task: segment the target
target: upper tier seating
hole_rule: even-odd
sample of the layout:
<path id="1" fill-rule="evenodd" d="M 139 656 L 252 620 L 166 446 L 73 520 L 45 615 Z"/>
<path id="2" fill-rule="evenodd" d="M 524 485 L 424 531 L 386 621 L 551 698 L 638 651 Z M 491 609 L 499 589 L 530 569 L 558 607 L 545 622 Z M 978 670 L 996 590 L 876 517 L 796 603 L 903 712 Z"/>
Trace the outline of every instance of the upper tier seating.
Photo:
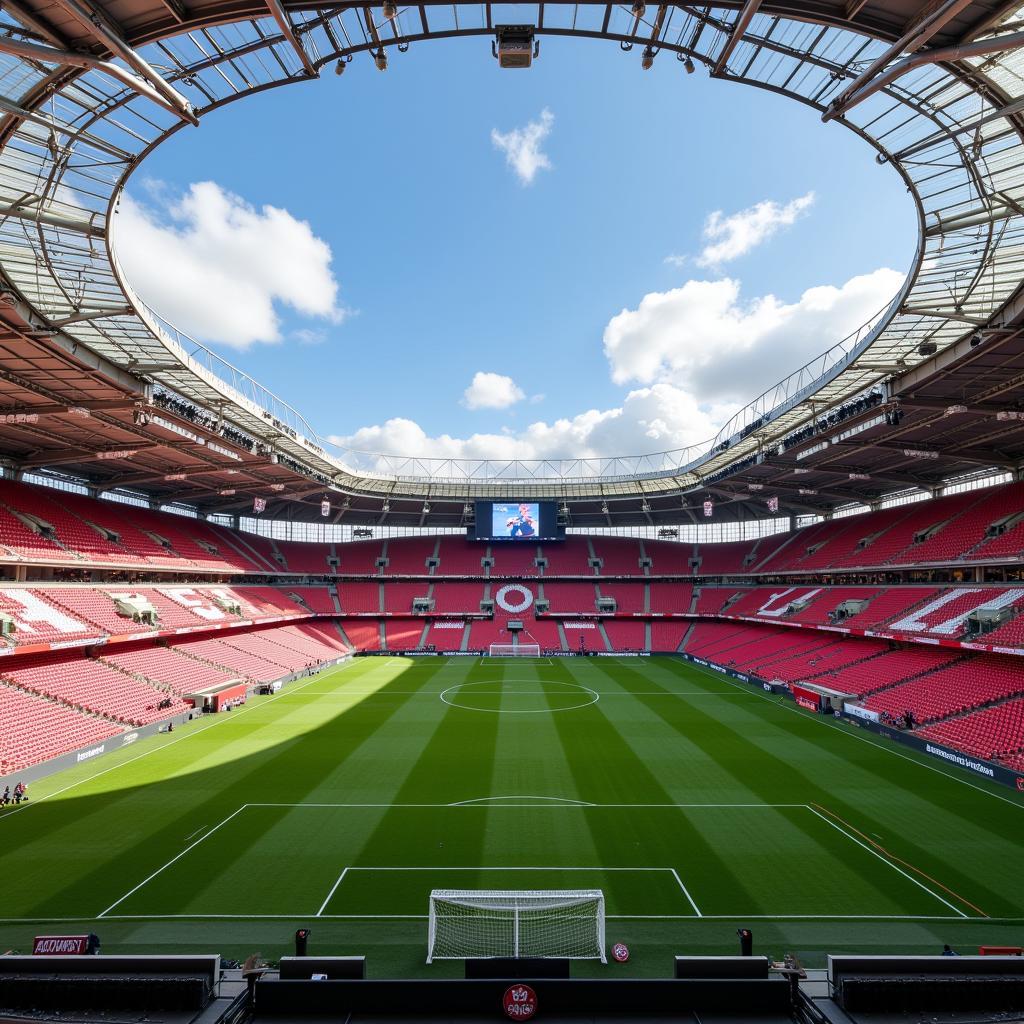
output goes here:
<path id="1" fill-rule="evenodd" d="M 122 732 L 124 727 L 105 719 L 86 715 L 64 706 L 11 687 L 0 684 L 0 720 L 3 724 L 0 734 L 0 776 L 14 773 L 34 764 L 94 743 L 99 743 Z"/>
<path id="2" fill-rule="evenodd" d="M 494 563 L 490 570 L 490 577 L 505 577 L 512 576 L 535 577 L 541 574 L 534 560 L 539 557 L 539 547 L 533 543 L 508 541 L 490 544 L 491 553 Z"/>
<path id="3" fill-rule="evenodd" d="M 290 542 L 277 540 L 273 543 L 284 560 L 284 567 L 287 572 L 321 576 L 332 574 L 335 569 L 327 562 L 332 553 L 332 545 L 320 543 Z"/>
<path id="4" fill-rule="evenodd" d="M 436 545 L 436 538 L 405 537 L 398 541 L 388 540 L 386 557 L 388 562 L 383 574 L 390 576 L 401 575 L 427 575 L 429 571 L 426 560 L 434 556 Z"/>
<path id="5" fill-rule="evenodd" d="M 644 572 L 640 569 L 641 545 L 638 539 L 625 538 L 596 534 L 591 537 L 591 542 L 596 557 L 602 560 L 601 575 L 610 576 L 642 576 Z"/>
<path id="6" fill-rule="evenodd" d="M 444 534 L 440 539 L 439 554 L 439 563 L 434 575 L 456 575 L 479 576 L 483 575 L 482 562 L 488 546 L 484 543 Z"/>
<path id="7" fill-rule="evenodd" d="M 382 556 L 383 543 L 379 540 L 368 540 L 366 541 L 356 541 L 337 545 L 336 550 L 339 560 L 338 572 L 342 575 L 376 575 L 379 571 L 375 564 Z"/>
<path id="8" fill-rule="evenodd" d="M 544 571 L 544 576 L 574 575 L 579 576 L 594 576 L 594 569 L 589 565 L 590 551 L 587 537 L 570 536 L 560 543 L 550 543 L 543 546 L 543 557 L 547 559 L 547 565 Z"/>
<path id="9" fill-rule="evenodd" d="M 976 491 L 954 496 L 965 500 L 954 504 L 951 499 L 946 499 L 956 511 L 941 528 L 922 542 L 915 544 L 893 560 L 895 564 L 940 562 L 962 558 L 985 540 L 987 529 L 1001 519 L 1021 512 L 1024 508 L 1024 483 L 1014 483 L 995 489 Z"/>
<path id="10" fill-rule="evenodd" d="M 749 572 L 756 559 L 754 553 L 760 541 L 749 541 L 700 544 L 697 548 L 697 556 L 701 561 L 696 573 L 703 576 L 713 576 Z"/>
<path id="11" fill-rule="evenodd" d="M 256 534 L 235 532 L 201 519 L 91 498 L 49 487 L 0 479 L 0 560 L 126 566 L 191 573 L 206 572 L 241 574 L 291 573 L 354 576 L 428 575 L 427 559 L 437 554 L 440 560 L 434 575 L 479 575 L 480 560 L 488 550 L 495 562 L 491 576 L 539 576 L 534 560 L 541 554 L 549 561 L 544 575 L 595 575 L 590 554 L 604 562 L 598 575 L 645 575 L 639 564 L 642 554 L 652 560 L 651 576 L 817 573 L 840 569 L 1012 560 L 1024 556 L 1024 483 L 1007 484 L 818 523 L 789 534 L 771 535 L 756 541 L 699 544 L 595 535 L 539 545 L 531 542 L 483 543 L 456 537 L 411 537 L 337 543 L 274 541 Z M 387 551 L 388 565 L 382 570 L 375 564 Z M 336 571 L 327 560 L 338 558 Z"/>
<path id="12" fill-rule="evenodd" d="M 672 575 L 681 576 L 688 576 L 691 572 L 690 562 L 694 555 L 694 545 L 669 541 L 657 541 L 645 540 L 644 547 L 646 554 L 651 560 L 652 566 L 649 574 L 656 576 Z"/>

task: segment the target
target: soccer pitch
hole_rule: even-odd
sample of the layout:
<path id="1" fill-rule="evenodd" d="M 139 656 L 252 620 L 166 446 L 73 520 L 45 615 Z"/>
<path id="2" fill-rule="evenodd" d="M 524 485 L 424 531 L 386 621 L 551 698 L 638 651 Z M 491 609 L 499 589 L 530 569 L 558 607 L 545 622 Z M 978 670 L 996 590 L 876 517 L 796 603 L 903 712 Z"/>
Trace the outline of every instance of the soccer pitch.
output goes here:
<path id="1" fill-rule="evenodd" d="M 311 952 L 366 953 L 371 976 L 458 973 L 458 964 L 425 965 L 427 900 L 430 889 L 603 889 L 610 940 L 629 943 L 634 956 L 629 965 L 582 964 L 578 973 L 666 974 L 672 954 L 735 951 L 737 926 L 753 928 L 756 950 L 820 963 L 825 951 L 937 952 L 946 941 L 966 952 L 980 944 L 1019 944 L 1024 916 L 1024 800 L 1010 792 L 674 658 L 472 659 L 363 658 L 254 701 L 238 712 L 204 719 L 32 786 L 30 805 L 0 813 L 0 878 L 4 879 L 0 948 L 27 949 L 34 934 L 95 930 L 106 952 L 219 951 L 239 958 L 257 950 L 272 958 L 288 950 L 295 927 L 312 927 Z"/>

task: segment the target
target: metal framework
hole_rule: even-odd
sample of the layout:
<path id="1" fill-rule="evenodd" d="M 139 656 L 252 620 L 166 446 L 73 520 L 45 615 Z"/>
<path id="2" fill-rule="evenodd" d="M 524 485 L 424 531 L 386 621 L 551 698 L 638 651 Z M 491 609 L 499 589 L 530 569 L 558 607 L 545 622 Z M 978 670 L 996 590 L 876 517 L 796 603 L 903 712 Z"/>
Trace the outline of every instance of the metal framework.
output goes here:
<path id="1" fill-rule="evenodd" d="M 0 194 L 0 269 L 11 291 L 30 308 L 34 326 L 139 378 L 202 406 L 308 471 L 314 490 L 328 482 L 347 494 L 380 493 L 409 498 L 500 494 L 516 484 L 536 495 L 638 495 L 678 494 L 706 484 L 731 466 L 750 462 L 821 413 L 920 368 L 978 330 L 1009 324 L 1005 308 L 1020 288 L 1024 255 L 1024 33 L 1017 32 L 1024 9 L 957 0 L 906 10 L 898 3 L 829 5 L 796 2 L 652 6 L 639 16 L 626 7 L 601 3 L 534 5 L 536 34 L 643 45 L 646 57 L 702 64 L 718 77 L 760 87 L 798 100 L 855 131 L 902 177 L 918 208 L 919 246 L 904 286 L 885 309 L 737 413 L 715 438 L 691 448 L 636 456 L 545 461 L 433 460 L 342 450 L 330 446 L 296 410 L 209 349 L 182 334 L 133 294 L 116 260 L 117 206 L 126 181 L 149 153 L 171 135 L 225 104 L 277 85 L 308 80 L 325 67 L 443 38 L 491 36 L 498 10 L 486 5 L 428 3 L 401 9 L 393 20 L 365 4 L 324 6 L 305 0 L 180 5 L 179 0 L 128 0 L 120 24 L 95 0 L 8 0 L 0 16 Z"/>

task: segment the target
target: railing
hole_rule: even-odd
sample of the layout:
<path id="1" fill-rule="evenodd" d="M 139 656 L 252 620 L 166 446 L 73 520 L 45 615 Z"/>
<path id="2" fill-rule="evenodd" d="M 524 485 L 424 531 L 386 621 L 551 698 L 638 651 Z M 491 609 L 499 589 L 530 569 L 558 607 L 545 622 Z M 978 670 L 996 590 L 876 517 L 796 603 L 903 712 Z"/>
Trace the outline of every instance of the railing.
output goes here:
<path id="1" fill-rule="evenodd" d="M 743 407 L 711 439 L 690 446 L 640 455 L 559 459 L 467 459 L 422 457 L 348 449 L 320 436 L 303 416 L 289 404 L 202 343 L 186 335 L 149 306 L 129 287 L 119 266 L 117 272 L 130 301 L 164 346 L 188 367 L 204 371 L 256 409 L 251 409 L 312 447 L 337 470 L 408 483 L 486 481 L 542 482 L 546 480 L 624 482 L 688 473 L 722 445 L 745 431 L 749 434 L 779 411 L 812 393 L 829 377 L 850 363 L 872 337 L 889 319 L 903 299 L 905 288 L 853 332 Z"/>

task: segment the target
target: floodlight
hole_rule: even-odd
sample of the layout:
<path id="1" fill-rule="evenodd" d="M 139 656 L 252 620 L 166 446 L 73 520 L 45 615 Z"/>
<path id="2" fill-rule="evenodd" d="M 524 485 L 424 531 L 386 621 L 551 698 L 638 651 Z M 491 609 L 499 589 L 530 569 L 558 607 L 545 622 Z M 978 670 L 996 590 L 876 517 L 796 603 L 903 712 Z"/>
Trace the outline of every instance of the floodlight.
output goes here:
<path id="1" fill-rule="evenodd" d="M 640 0 L 634 0 L 631 10 L 633 16 L 638 19 L 643 18 L 646 10 L 646 4 Z"/>
<path id="2" fill-rule="evenodd" d="M 972 336 L 970 340 L 970 346 L 973 348 L 977 347 L 982 344 L 984 340 L 984 336 L 979 332 L 975 332 Z"/>
<path id="3" fill-rule="evenodd" d="M 387 70 L 388 63 L 388 59 L 386 51 L 383 46 L 379 47 L 374 56 L 374 61 L 378 70 L 383 72 Z"/>
<path id="4" fill-rule="evenodd" d="M 653 67 L 655 52 L 652 47 L 649 45 L 645 47 L 642 55 L 641 66 L 643 70 L 649 70 Z"/>
<path id="5" fill-rule="evenodd" d="M 695 70 L 695 66 L 691 58 L 688 55 L 683 62 L 685 70 L 687 74 L 693 74 Z"/>
<path id="6" fill-rule="evenodd" d="M 922 356 L 930 356 L 936 353 L 939 350 L 937 344 L 933 341 L 928 340 L 921 343 L 918 348 L 918 354 Z"/>
<path id="7" fill-rule="evenodd" d="M 394 20 L 398 14 L 398 9 L 396 4 L 390 0 L 385 0 L 382 5 L 382 13 L 384 18 L 389 21 Z"/>
<path id="8" fill-rule="evenodd" d="M 347 64 L 351 62 L 353 58 L 351 54 L 347 54 L 340 58 L 339 58 L 335 66 L 335 74 L 341 76 L 344 72 Z"/>

